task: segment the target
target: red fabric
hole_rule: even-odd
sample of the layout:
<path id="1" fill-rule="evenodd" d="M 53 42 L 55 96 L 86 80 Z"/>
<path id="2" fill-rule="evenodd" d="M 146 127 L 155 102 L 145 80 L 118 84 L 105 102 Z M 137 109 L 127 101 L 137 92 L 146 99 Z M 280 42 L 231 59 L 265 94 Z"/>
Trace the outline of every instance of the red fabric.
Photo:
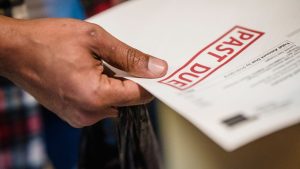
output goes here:
<path id="1" fill-rule="evenodd" d="M 95 7 L 92 7 L 94 8 L 88 10 L 87 13 L 88 16 L 92 16 L 103 11 L 105 11 L 105 10 L 110 8 L 111 6 L 112 8 L 112 4 L 111 1 L 106 1 L 108 2 L 103 2 L 95 5 Z"/>
<path id="2" fill-rule="evenodd" d="M 28 162 L 28 156 L 36 152 L 37 149 L 42 149 L 41 154 L 43 157 L 43 146 L 41 140 L 42 125 L 40 116 L 38 106 L 35 102 L 29 99 L 27 95 L 20 89 L 16 87 L 12 86 L 2 87 L 0 85 L 0 169 L 26 168 L 31 169 L 39 168 L 40 166 L 44 164 L 42 156 L 41 159 L 34 159 Z"/>

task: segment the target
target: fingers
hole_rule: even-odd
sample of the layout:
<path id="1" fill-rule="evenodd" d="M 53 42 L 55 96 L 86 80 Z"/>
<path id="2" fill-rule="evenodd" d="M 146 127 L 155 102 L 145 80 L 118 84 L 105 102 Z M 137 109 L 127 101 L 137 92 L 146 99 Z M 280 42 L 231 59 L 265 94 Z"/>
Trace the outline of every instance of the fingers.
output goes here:
<path id="1" fill-rule="evenodd" d="M 137 84 L 132 81 L 128 80 L 124 80 L 124 81 L 119 82 L 122 83 L 122 86 L 115 88 L 115 86 L 119 86 L 117 82 L 116 85 L 112 85 L 110 89 L 109 87 L 108 93 L 109 91 L 112 95 L 112 99 L 110 104 L 118 107 L 125 106 L 137 105 L 149 103 L 154 97 L 147 91 Z"/>
<path id="2" fill-rule="evenodd" d="M 78 128 L 92 125 L 105 118 L 112 117 L 118 117 L 118 111 L 117 107 L 136 105 L 143 104 L 150 102 L 153 98 L 153 96 L 141 87 L 135 83 L 129 80 L 120 80 L 109 77 L 105 75 L 102 75 L 101 80 L 101 91 L 95 95 L 91 95 L 87 99 L 83 99 L 89 102 L 85 106 L 80 108 L 79 112 L 72 115 L 69 119 L 68 123 L 74 127 Z"/>
<path id="3" fill-rule="evenodd" d="M 103 119 L 108 118 L 113 118 L 118 117 L 118 112 L 117 108 L 110 107 L 112 108 L 108 108 L 96 111 L 90 112 L 82 111 L 84 112 L 79 112 L 76 114 L 73 112 L 72 116 L 65 120 L 70 124 L 70 125 L 76 128 L 81 128 L 86 126 L 90 126 L 98 122 Z"/>
<path id="4" fill-rule="evenodd" d="M 156 78 L 161 77 L 166 74 L 167 70 L 167 63 L 164 61 L 155 57 L 146 54 L 125 44 L 114 37 L 99 26 L 97 30 L 91 34 L 94 38 L 96 43 L 94 47 L 95 52 L 104 60 L 111 65 L 127 72 L 134 76 L 150 78 Z"/>
<path id="5" fill-rule="evenodd" d="M 105 76 L 100 80 L 105 82 L 100 84 L 102 84 L 102 90 L 101 94 L 107 96 L 104 102 L 102 97 L 98 97 L 102 99 L 98 101 L 102 103 L 103 104 L 118 107 L 123 106 L 127 106 L 143 104 L 150 102 L 153 98 L 153 96 L 139 85 L 132 81 L 123 79 L 123 80 L 112 78 Z"/>

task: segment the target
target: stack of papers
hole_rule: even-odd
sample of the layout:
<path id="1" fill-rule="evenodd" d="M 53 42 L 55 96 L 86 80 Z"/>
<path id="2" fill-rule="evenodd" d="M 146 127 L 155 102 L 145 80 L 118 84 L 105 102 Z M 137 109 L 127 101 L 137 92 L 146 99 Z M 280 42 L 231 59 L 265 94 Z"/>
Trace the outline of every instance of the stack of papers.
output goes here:
<path id="1" fill-rule="evenodd" d="M 254 140 L 299 122 L 300 118 L 300 7 L 300 0 L 254 0 L 248 1 L 230 0 L 226 1 L 222 0 L 137 0 L 127 2 L 112 9 L 88 19 L 88 21 L 98 24 L 122 41 L 144 52 L 166 60 L 170 66 L 167 75 L 159 79 L 149 79 L 126 77 L 138 83 L 197 127 L 218 144 L 226 150 L 231 151 Z"/>

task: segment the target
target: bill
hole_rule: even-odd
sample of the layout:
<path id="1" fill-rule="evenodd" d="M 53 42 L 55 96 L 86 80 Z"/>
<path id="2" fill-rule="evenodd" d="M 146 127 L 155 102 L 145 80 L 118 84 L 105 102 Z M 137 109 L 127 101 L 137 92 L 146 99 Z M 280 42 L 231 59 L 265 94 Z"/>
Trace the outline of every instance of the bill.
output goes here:
<path id="1" fill-rule="evenodd" d="M 126 3 L 104 13 L 91 18 L 88 21 L 98 24 L 126 43 L 152 55 L 160 57 L 168 62 L 169 68 L 167 75 L 159 79 L 144 79 L 125 76 L 138 83 L 154 95 L 196 126 L 213 140 L 226 150 L 231 151 L 259 138 L 284 128 L 300 122 L 300 1 L 294 0 L 241 1 L 233 0 L 228 1 L 218 0 L 207 1 L 201 0 L 140 0 Z"/>

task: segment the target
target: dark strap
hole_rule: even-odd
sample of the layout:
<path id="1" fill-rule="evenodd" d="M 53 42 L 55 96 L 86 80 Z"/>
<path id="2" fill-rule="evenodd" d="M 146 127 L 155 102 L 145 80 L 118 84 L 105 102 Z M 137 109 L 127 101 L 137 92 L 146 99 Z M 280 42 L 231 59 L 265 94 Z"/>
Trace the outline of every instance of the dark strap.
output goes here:
<path id="1" fill-rule="evenodd" d="M 0 76 L 0 87 L 5 87 L 14 85 L 12 82 L 5 78 Z"/>
<path id="2" fill-rule="evenodd" d="M 14 6 L 18 6 L 24 3 L 24 0 L 0 0 L 0 15 L 3 15 L 11 17 L 12 15 L 12 9 Z"/>
<path id="3" fill-rule="evenodd" d="M 25 0 L 0 0 L 0 8 L 12 8 L 13 6 L 17 6 L 22 4 L 24 1 Z"/>

